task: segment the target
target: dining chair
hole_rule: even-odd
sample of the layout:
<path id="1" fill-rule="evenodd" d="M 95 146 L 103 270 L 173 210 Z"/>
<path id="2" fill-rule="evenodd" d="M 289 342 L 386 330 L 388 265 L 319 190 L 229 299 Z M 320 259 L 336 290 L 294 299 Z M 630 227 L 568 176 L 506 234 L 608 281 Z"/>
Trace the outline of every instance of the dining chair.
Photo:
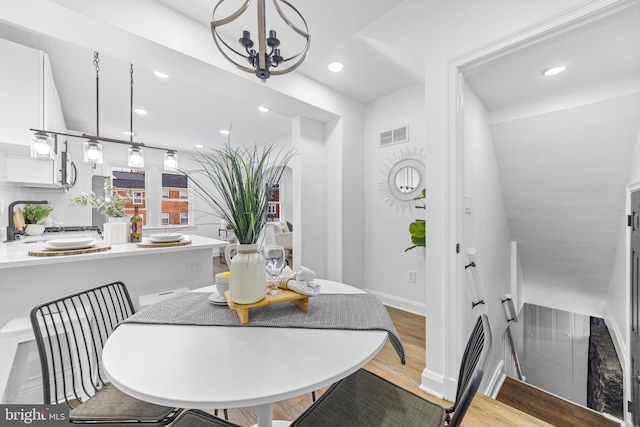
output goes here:
<path id="1" fill-rule="evenodd" d="M 353 374 L 335 383 L 290 425 L 293 427 L 308 427 L 338 425 L 363 426 L 442 426 L 455 427 L 459 426 L 480 384 L 487 359 L 491 349 L 491 331 L 487 316 L 483 314 L 478 318 L 464 351 L 460 367 L 455 400 L 451 406 L 445 407 L 429 401 L 414 393 L 402 388 L 379 376 L 364 369 L 360 369 Z"/>
<path id="2" fill-rule="evenodd" d="M 177 417 L 181 409 L 147 403 L 127 395 L 108 382 L 101 366 L 101 353 L 106 340 L 119 323 L 134 313 L 134 307 L 125 284 L 121 282 L 114 282 L 38 305 L 31 312 L 30 317 L 39 354 L 42 374 L 44 404 L 67 404 L 70 409 L 69 416 L 71 423 L 98 423 L 102 426 L 120 425 L 124 422 L 147 426 L 166 425 Z"/>

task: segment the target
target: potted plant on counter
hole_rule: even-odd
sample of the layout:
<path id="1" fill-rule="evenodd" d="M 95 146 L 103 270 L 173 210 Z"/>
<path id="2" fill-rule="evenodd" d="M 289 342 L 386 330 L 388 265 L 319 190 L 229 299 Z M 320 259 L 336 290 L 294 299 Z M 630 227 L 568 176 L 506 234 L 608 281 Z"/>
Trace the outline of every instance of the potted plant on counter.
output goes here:
<path id="1" fill-rule="evenodd" d="M 29 204 L 24 206 L 24 213 L 26 225 L 25 230 L 26 235 L 39 235 L 43 233 L 45 228 L 45 224 L 39 224 L 39 222 L 46 218 L 53 209 L 51 206 L 42 204 Z"/>
<path id="2" fill-rule="evenodd" d="M 228 245 L 227 251 L 236 245 L 237 254 L 228 264 L 231 272 L 229 288 L 230 300 L 240 304 L 247 304 L 259 301 L 266 295 L 265 261 L 258 249 L 258 239 L 265 224 L 271 188 L 278 183 L 288 163 L 294 154 L 293 150 L 283 148 L 277 149 L 272 143 L 259 150 L 255 145 L 251 147 L 235 148 L 228 143 L 222 148 L 199 153 L 192 158 L 198 163 L 199 168 L 185 173 L 193 184 L 194 192 L 233 230 L 238 244 Z"/>
<path id="3" fill-rule="evenodd" d="M 98 210 L 98 212 L 107 216 L 109 222 L 104 224 L 104 237 L 105 243 L 112 244 L 116 244 L 127 243 L 129 238 L 129 223 L 124 219 L 125 215 L 124 210 L 126 202 L 130 200 L 132 196 L 130 190 L 126 190 L 124 196 L 114 189 L 112 185 L 105 186 L 105 194 L 109 196 L 103 199 L 98 197 L 92 192 L 88 194 L 84 192 L 77 196 L 70 198 L 70 206 L 90 206 Z"/>

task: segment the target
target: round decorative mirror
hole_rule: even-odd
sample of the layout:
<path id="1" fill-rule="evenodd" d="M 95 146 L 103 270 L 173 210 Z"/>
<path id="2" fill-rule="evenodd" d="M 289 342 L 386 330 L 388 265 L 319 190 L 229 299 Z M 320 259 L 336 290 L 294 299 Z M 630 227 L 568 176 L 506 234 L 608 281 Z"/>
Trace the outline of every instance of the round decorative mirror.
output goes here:
<path id="1" fill-rule="evenodd" d="M 394 154 L 385 165 L 381 172 L 385 179 L 379 183 L 381 194 L 387 203 L 398 210 L 404 210 L 412 207 L 414 199 L 420 195 L 424 186 L 424 174 L 425 170 L 424 161 L 423 150 L 414 147 L 403 150 Z"/>

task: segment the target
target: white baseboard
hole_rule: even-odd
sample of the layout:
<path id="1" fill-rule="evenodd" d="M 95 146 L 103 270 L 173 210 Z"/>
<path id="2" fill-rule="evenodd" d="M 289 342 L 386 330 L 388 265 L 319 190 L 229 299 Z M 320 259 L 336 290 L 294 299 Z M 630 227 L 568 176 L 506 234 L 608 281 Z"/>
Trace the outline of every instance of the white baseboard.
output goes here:
<path id="1" fill-rule="evenodd" d="M 414 301 L 401 298 L 391 295 L 379 292 L 369 289 L 364 288 L 365 291 L 378 297 L 383 303 L 385 305 L 389 306 L 405 311 L 422 316 L 426 316 L 426 305 L 423 303 L 418 303 Z"/>
<path id="2" fill-rule="evenodd" d="M 505 364 L 504 360 L 500 360 L 491 378 L 487 384 L 485 388 L 484 394 L 493 398 L 497 395 L 506 375 L 504 372 L 504 368 Z"/>
<path id="3" fill-rule="evenodd" d="M 422 380 L 419 386 L 420 389 L 432 395 L 441 399 L 444 399 L 444 395 L 443 391 L 444 387 L 444 376 L 435 373 L 425 368 L 423 371 L 421 378 Z"/>

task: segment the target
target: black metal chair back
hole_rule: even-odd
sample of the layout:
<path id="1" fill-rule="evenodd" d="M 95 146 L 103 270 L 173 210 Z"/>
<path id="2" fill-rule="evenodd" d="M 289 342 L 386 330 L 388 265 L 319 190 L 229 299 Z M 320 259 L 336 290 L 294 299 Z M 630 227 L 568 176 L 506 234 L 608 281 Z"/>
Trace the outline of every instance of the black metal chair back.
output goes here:
<path id="1" fill-rule="evenodd" d="M 457 385 L 455 401 L 452 406 L 446 408 L 447 413 L 456 412 L 465 391 L 475 372 L 484 368 L 491 350 L 492 337 L 488 318 L 486 314 L 482 314 L 478 318 L 468 341 L 461 361 Z"/>
<path id="2" fill-rule="evenodd" d="M 467 411 L 470 406 L 483 378 L 483 369 L 477 369 L 471 377 L 467 387 L 464 391 L 457 405 L 456 410 L 447 425 L 447 427 L 459 427 Z"/>
<path id="3" fill-rule="evenodd" d="M 35 307 L 31 312 L 30 316 L 40 357 L 43 380 L 43 395 L 45 404 L 65 403 L 71 408 L 75 408 L 99 391 L 107 382 L 101 367 L 101 352 L 108 337 L 119 323 L 135 312 L 128 290 L 123 282 L 114 282 L 52 301 Z"/>

